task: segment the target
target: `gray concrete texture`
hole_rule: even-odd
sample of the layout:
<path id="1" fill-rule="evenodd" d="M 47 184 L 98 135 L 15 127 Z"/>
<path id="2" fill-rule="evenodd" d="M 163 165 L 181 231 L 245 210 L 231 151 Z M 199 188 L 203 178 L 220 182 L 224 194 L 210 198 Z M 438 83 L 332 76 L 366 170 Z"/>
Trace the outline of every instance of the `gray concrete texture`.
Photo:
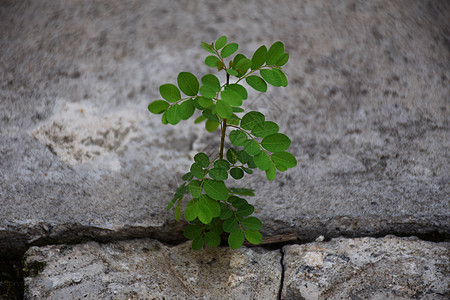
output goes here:
<path id="1" fill-rule="evenodd" d="M 217 152 L 218 135 L 204 132 L 200 125 L 187 121 L 175 126 L 163 126 L 158 117 L 147 112 L 148 102 L 159 98 L 158 85 L 175 81 L 179 71 L 189 71 L 200 77 L 211 70 L 202 63 L 207 54 L 199 45 L 200 41 L 210 42 L 223 35 L 240 44 L 240 51 L 250 57 L 257 47 L 282 40 L 291 58 L 285 68 L 290 82 L 286 88 L 270 88 L 264 96 L 252 91 L 245 108 L 261 110 L 293 139 L 291 149 L 300 164 L 268 184 L 261 171 L 237 184 L 257 189 L 256 196 L 250 199 L 263 223 L 263 235 L 297 232 L 299 239 L 309 240 L 319 236 L 379 236 L 389 233 L 421 236 L 430 239 L 448 237 L 450 232 L 449 188 L 450 30 L 449 21 L 450 5 L 447 1 L 200 1 L 4 1 L 0 2 L 0 213 L 0 249 L 6 252 L 31 245 L 92 239 L 106 241 L 111 239 L 149 236 L 169 242 L 180 241 L 182 224 L 175 224 L 173 215 L 164 209 L 197 151 Z"/>
<path id="2" fill-rule="evenodd" d="M 100 244 L 96 242 L 74 245 L 56 245 L 29 248 L 25 256 L 26 284 L 25 299 L 241 299 L 380 299 L 449 299 L 449 264 L 450 252 L 448 243 L 427 242 L 411 238 L 386 237 L 378 239 L 374 238 L 334 239 L 329 242 L 318 242 L 302 245 L 289 245 L 280 250 L 269 251 L 258 247 L 234 250 L 227 248 L 207 248 L 200 251 L 191 251 L 190 242 L 169 248 L 155 240 L 145 239 Z"/>

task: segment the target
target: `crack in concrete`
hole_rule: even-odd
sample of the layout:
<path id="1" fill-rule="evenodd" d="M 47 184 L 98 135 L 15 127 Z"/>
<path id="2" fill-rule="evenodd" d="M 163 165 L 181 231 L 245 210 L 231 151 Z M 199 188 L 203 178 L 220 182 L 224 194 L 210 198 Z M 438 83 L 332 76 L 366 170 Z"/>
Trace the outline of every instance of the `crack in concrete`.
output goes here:
<path id="1" fill-rule="evenodd" d="M 277 297 L 278 300 L 281 300 L 282 298 L 282 293 L 284 284 L 285 274 L 284 257 L 284 249 L 282 246 L 280 249 L 281 257 L 280 262 L 281 268 L 281 272 L 280 285 Z"/>

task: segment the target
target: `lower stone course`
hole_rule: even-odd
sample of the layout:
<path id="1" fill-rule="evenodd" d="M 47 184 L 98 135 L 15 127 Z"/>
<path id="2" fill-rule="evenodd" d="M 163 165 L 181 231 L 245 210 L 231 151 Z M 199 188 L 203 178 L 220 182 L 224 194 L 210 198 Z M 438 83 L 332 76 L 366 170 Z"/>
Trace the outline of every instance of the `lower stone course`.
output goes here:
<path id="1" fill-rule="evenodd" d="M 191 250 L 190 242 L 171 247 L 151 239 L 146 239 L 114 242 L 105 244 L 90 242 L 84 244 L 31 247 L 25 255 L 25 299 L 276 299 L 280 296 L 284 299 L 448 299 L 450 278 L 450 244 L 427 242 L 412 238 L 387 237 L 383 238 L 334 239 L 328 242 L 317 242 L 300 245 L 288 245 L 279 250 L 269 250 L 258 247 L 234 250 L 227 248 L 206 248 L 200 251 Z"/>

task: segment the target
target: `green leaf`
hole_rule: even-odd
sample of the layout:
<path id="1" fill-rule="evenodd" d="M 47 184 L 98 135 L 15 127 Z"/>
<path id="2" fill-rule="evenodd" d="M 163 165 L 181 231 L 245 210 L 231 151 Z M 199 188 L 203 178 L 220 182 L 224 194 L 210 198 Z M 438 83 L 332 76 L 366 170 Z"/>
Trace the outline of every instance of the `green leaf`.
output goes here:
<path id="1" fill-rule="evenodd" d="M 265 121 L 259 123 L 254 126 L 251 133 L 255 136 L 264 138 L 265 137 L 272 134 L 277 133 L 278 133 L 279 127 L 276 123 L 269 121 Z"/>
<path id="2" fill-rule="evenodd" d="M 222 181 L 208 180 L 206 180 L 203 185 L 203 188 L 207 195 L 214 199 L 215 200 L 226 200 L 228 197 L 228 191 L 225 185 Z"/>
<path id="3" fill-rule="evenodd" d="M 194 106 L 193 105 L 193 100 L 187 100 L 180 104 L 180 106 L 178 110 L 178 113 L 182 120 L 186 120 L 190 118 L 193 114 L 195 110 Z"/>
<path id="4" fill-rule="evenodd" d="M 230 174 L 234 179 L 238 180 L 242 178 L 243 178 L 244 174 L 244 171 L 242 169 L 238 168 L 233 168 L 230 170 Z"/>
<path id="5" fill-rule="evenodd" d="M 241 247 L 244 241 L 244 235 L 240 229 L 239 229 L 230 233 L 230 234 L 228 238 L 228 243 L 231 249 L 237 249 Z"/>
<path id="6" fill-rule="evenodd" d="M 205 57 L 205 62 L 204 62 L 206 66 L 213 67 L 217 67 L 217 63 L 221 61 L 220 60 L 217 56 L 213 55 L 212 55 Z"/>
<path id="7" fill-rule="evenodd" d="M 227 171 L 230 167 L 230 163 L 227 160 L 223 159 L 219 159 L 214 162 L 214 167 L 224 169 Z"/>
<path id="8" fill-rule="evenodd" d="M 252 140 L 248 139 L 250 140 L 245 141 L 243 145 L 244 148 L 247 153 L 254 156 L 254 155 L 258 154 L 261 150 L 260 151 L 260 146 L 256 141 Z"/>
<path id="9" fill-rule="evenodd" d="M 203 223 L 208 225 L 211 221 L 213 217 L 218 217 L 220 214 L 220 206 L 218 202 L 212 199 L 206 195 L 201 195 L 197 205 L 198 215 L 199 220 Z"/>
<path id="10" fill-rule="evenodd" d="M 246 56 L 242 54 L 237 54 L 233 59 L 232 64 L 230 61 L 230 67 L 234 67 L 239 61 L 246 58 Z"/>
<path id="11" fill-rule="evenodd" d="M 200 88 L 200 94 L 205 97 L 202 97 L 202 98 L 206 97 L 207 98 L 215 98 L 217 94 L 217 90 L 213 87 L 208 85 L 202 85 Z M 207 107 L 209 106 L 205 106 L 203 107 Z M 201 103 L 200 104 L 201 106 Z"/>
<path id="12" fill-rule="evenodd" d="M 267 65 L 276 65 L 276 64 L 283 54 L 284 52 L 284 44 L 280 41 L 278 41 L 271 45 L 271 46 L 268 51 L 267 56 L 267 60 L 266 58 Z"/>
<path id="13" fill-rule="evenodd" d="M 270 181 L 274 180 L 276 176 L 276 170 L 275 165 L 272 164 L 270 168 L 265 171 L 266 175 L 266 176 L 268 179 Z"/>
<path id="14" fill-rule="evenodd" d="M 191 194 L 193 198 L 199 198 L 201 194 L 201 183 L 202 182 L 194 180 L 196 181 L 191 181 L 188 186 L 188 190 L 190 194 Z"/>
<path id="15" fill-rule="evenodd" d="M 235 231 L 238 227 L 238 222 L 236 218 L 232 217 L 229 217 L 231 218 L 225 220 L 223 223 L 223 230 L 228 233 L 231 232 Z"/>
<path id="16" fill-rule="evenodd" d="M 276 87 L 280 87 L 281 85 L 281 79 L 278 73 L 272 69 L 261 69 L 260 72 L 260 74 L 265 81 L 270 84 Z"/>
<path id="17" fill-rule="evenodd" d="M 189 172 L 187 173 L 182 176 L 182 180 L 185 181 L 189 181 L 193 179 L 193 176 L 191 172 Z"/>
<path id="18" fill-rule="evenodd" d="M 243 219 L 241 223 L 247 230 L 258 230 L 262 228 L 262 222 L 256 217 L 250 217 Z"/>
<path id="19" fill-rule="evenodd" d="M 290 139 L 285 135 L 283 134 L 278 133 L 274 133 L 265 137 L 261 142 L 261 145 L 267 150 L 273 152 L 279 152 L 288 149 L 291 143 Z"/>
<path id="20" fill-rule="evenodd" d="M 219 246 L 221 242 L 221 238 L 220 237 L 217 233 L 210 231 L 211 232 L 207 232 L 204 237 L 206 244 L 211 247 L 215 247 Z"/>
<path id="21" fill-rule="evenodd" d="M 286 76 L 281 70 L 273 68 L 275 69 L 272 70 L 277 73 L 281 80 L 281 85 L 282 87 L 286 87 L 288 85 L 288 81 Z"/>
<path id="22" fill-rule="evenodd" d="M 213 74 L 205 74 L 201 79 L 201 81 L 203 85 L 207 85 L 213 87 L 217 92 L 220 91 L 220 82 L 218 78 Z"/>
<path id="23" fill-rule="evenodd" d="M 238 207 L 238 210 L 236 214 L 239 216 L 247 216 L 251 215 L 254 211 L 254 206 L 248 203 Z"/>
<path id="24" fill-rule="evenodd" d="M 244 142 L 247 141 L 247 135 L 243 132 L 239 130 L 234 130 L 230 132 L 229 137 L 231 143 L 236 146 L 243 146 Z"/>
<path id="25" fill-rule="evenodd" d="M 161 114 L 167 110 L 170 105 L 170 104 L 163 100 L 155 100 L 148 105 L 148 110 L 153 113 L 156 114 Z"/>
<path id="26" fill-rule="evenodd" d="M 291 153 L 287 152 L 276 152 L 271 155 L 272 160 L 275 162 L 275 163 L 277 167 L 292 168 L 296 166 L 297 165 L 297 161 L 296 159 Z"/>
<path id="27" fill-rule="evenodd" d="M 218 128 L 220 124 L 217 122 L 209 120 L 207 120 L 205 124 L 205 127 L 208 132 L 214 132 Z"/>
<path id="28" fill-rule="evenodd" d="M 181 99 L 181 94 L 179 90 L 175 85 L 171 84 L 164 84 L 159 87 L 159 90 L 162 97 L 169 102 L 175 102 Z"/>
<path id="29" fill-rule="evenodd" d="M 216 103 L 216 107 L 217 111 L 218 114 L 221 118 L 226 119 L 232 116 L 233 113 L 230 104 L 222 100 L 218 100 Z"/>
<path id="30" fill-rule="evenodd" d="M 220 39 L 219 37 L 215 43 L 215 49 L 218 50 L 225 46 L 227 42 L 227 37 L 225 36 L 221 36 Z"/>
<path id="31" fill-rule="evenodd" d="M 175 218 L 177 222 L 180 220 L 181 212 L 181 201 L 178 201 L 178 202 L 175 208 L 174 215 Z"/>
<path id="32" fill-rule="evenodd" d="M 240 95 L 234 91 L 229 89 L 228 89 L 221 92 L 221 99 L 229 104 L 229 105 L 234 106 L 238 106 L 242 105 L 242 99 Z"/>
<path id="33" fill-rule="evenodd" d="M 186 188 L 186 183 L 183 183 L 182 185 L 178 187 L 175 193 L 174 198 L 177 198 L 178 199 L 182 197 L 186 191 L 187 187 Z"/>
<path id="34" fill-rule="evenodd" d="M 206 117 L 204 115 L 200 115 L 202 116 L 197 117 L 194 122 L 196 124 L 200 123 L 205 120 L 206 120 Z"/>
<path id="35" fill-rule="evenodd" d="M 258 91 L 262 92 L 266 92 L 267 90 L 267 85 L 265 81 L 260 77 L 256 75 L 251 75 L 247 77 L 246 78 L 246 82 L 253 88 Z"/>
<path id="36" fill-rule="evenodd" d="M 176 125 L 177 124 L 181 121 L 181 117 L 179 113 L 180 107 L 181 106 L 177 104 L 173 104 L 167 111 L 166 116 L 167 121 L 172 125 Z"/>
<path id="37" fill-rule="evenodd" d="M 280 57 L 276 63 L 277 66 L 282 66 L 286 64 L 289 58 L 289 54 L 287 53 L 283 53 Z"/>
<path id="38" fill-rule="evenodd" d="M 249 162 L 251 160 L 251 156 L 246 152 L 244 151 L 246 150 L 241 150 L 239 151 L 238 152 L 238 158 L 240 162 L 244 164 Z"/>
<path id="39" fill-rule="evenodd" d="M 194 239 L 198 237 L 202 234 L 203 230 L 202 226 L 191 224 L 189 225 L 187 225 L 184 229 L 183 235 L 187 238 L 190 239 Z"/>
<path id="40" fill-rule="evenodd" d="M 203 194 L 200 198 L 200 202 L 199 203 L 208 207 L 210 211 L 211 216 L 214 218 L 218 217 L 220 216 L 221 208 L 219 203 L 215 200 L 208 196 Z"/>
<path id="41" fill-rule="evenodd" d="M 221 211 L 220 218 L 221 220 L 225 220 L 231 218 L 233 216 L 233 212 L 226 204 L 222 203 L 221 207 Z"/>
<path id="42" fill-rule="evenodd" d="M 221 61 L 219 60 L 216 64 L 217 70 L 220 71 L 225 68 L 225 64 Z"/>
<path id="43" fill-rule="evenodd" d="M 236 70 L 232 69 L 227 69 L 227 70 L 226 72 L 230 75 L 234 76 L 238 76 L 239 74 Z"/>
<path id="44" fill-rule="evenodd" d="M 214 50 L 213 46 L 204 42 L 201 42 L 201 44 L 202 48 L 206 50 L 211 53 L 216 54 L 216 52 Z"/>
<path id="45" fill-rule="evenodd" d="M 248 97 L 247 91 L 246 91 L 245 87 L 239 84 L 228 84 L 230 85 L 226 85 L 224 89 L 226 91 L 231 90 L 235 92 L 240 95 L 240 96 L 242 100 L 246 100 Z"/>
<path id="46" fill-rule="evenodd" d="M 231 44 L 227 44 L 221 51 L 221 57 L 224 58 L 225 58 L 231 55 L 237 51 L 239 47 L 237 43 L 229 43 Z"/>
<path id="47" fill-rule="evenodd" d="M 162 124 L 166 125 L 168 124 L 167 117 L 167 111 L 162 115 L 161 120 Z"/>
<path id="48" fill-rule="evenodd" d="M 255 196 L 254 191 L 255 190 L 244 188 L 230 188 L 230 193 L 235 194 L 246 196 Z"/>
<path id="49" fill-rule="evenodd" d="M 232 203 L 233 206 L 237 208 L 238 208 L 244 205 L 248 205 L 248 203 L 245 199 L 235 196 L 231 196 L 230 198 L 229 196 L 228 202 Z"/>
<path id="50" fill-rule="evenodd" d="M 201 153 L 197 153 L 194 157 L 194 161 L 200 165 L 201 167 L 205 168 L 209 166 L 210 162 L 208 155 L 204 153 L 200 152 Z"/>
<path id="51" fill-rule="evenodd" d="M 270 168 L 273 163 L 272 162 L 266 152 L 262 151 L 256 155 L 254 156 L 254 160 L 255 164 L 260 170 L 264 171 Z"/>
<path id="52" fill-rule="evenodd" d="M 229 118 L 227 120 L 227 124 L 229 125 L 233 125 L 238 126 L 240 122 L 240 119 L 234 114 Z M 235 108 L 237 107 L 232 107 L 234 112 L 234 108 Z"/>
<path id="53" fill-rule="evenodd" d="M 204 176 L 204 171 L 201 164 L 197 163 L 193 163 L 190 168 L 190 172 L 196 177 L 200 179 L 202 179 Z"/>
<path id="54" fill-rule="evenodd" d="M 249 242 L 256 245 L 261 243 L 262 241 L 262 236 L 260 232 L 256 230 L 246 230 L 245 232 L 244 230 L 245 237 L 247 240 Z"/>
<path id="55" fill-rule="evenodd" d="M 187 206 L 186 206 L 184 214 L 185 214 L 185 219 L 188 221 L 192 221 L 196 219 L 198 215 L 198 207 L 197 207 L 199 199 L 195 198 L 188 202 Z"/>
<path id="56" fill-rule="evenodd" d="M 227 150 L 226 155 L 227 159 L 231 164 L 235 164 L 237 162 L 238 158 L 237 151 L 233 148 L 231 148 Z"/>
<path id="57" fill-rule="evenodd" d="M 255 111 L 251 111 L 244 115 L 241 120 L 241 126 L 242 128 L 247 130 L 251 130 L 258 124 L 264 122 L 265 118 L 265 117 L 262 113 Z"/>
<path id="58" fill-rule="evenodd" d="M 204 108 L 208 108 L 214 105 L 214 101 L 210 98 L 204 97 L 199 97 L 198 99 L 198 103 Z M 204 87 L 203 85 L 200 89 L 201 94 Z M 215 93 L 214 96 L 215 98 Z"/>
<path id="59" fill-rule="evenodd" d="M 202 237 L 200 236 L 196 238 L 192 241 L 192 249 L 194 250 L 198 250 L 202 249 L 204 245 L 204 241 Z"/>
<path id="60" fill-rule="evenodd" d="M 227 170 L 226 170 L 222 168 L 211 168 L 209 172 L 210 177 L 216 180 L 224 181 L 224 180 L 228 179 L 228 175 Z"/>
<path id="61" fill-rule="evenodd" d="M 263 45 L 257 49 L 253 55 L 251 60 L 252 62 L 252 67 L 251 65 L 252 70 L 258 69 L 259 68 L 263 65 L 266 60 L 267 56 L 267 50 L 266 46 Z"/>
<path id="62" fill-rule="evenodd" d="M 211 109 L 206 109 L 208 110 L 204 110 L 202 113 L 207 119 L 215 122 L 219 122 L 219 120 L 218 116 L 214 113 L 213 114 Z M 215 110 L 215 107 L 214 108 Z"/>
<path id="63" fill-rule="evenodd" d="M 166 208 L 167 212 L 168 211 L 172 208 L 175 203 L 179 198 L 175 197 L 169 202 L 169 203 Z"/>
<path id="64" fill-rule="evenodd" d="M 252 66 L 252 62 L 250 59 L 244 58 L 240 60 L 233 66 L 233 69 L 237 70 L 238 72 L 242 74 L 246 73 L 247 70 Z"/>
<path id="65" fill-rule="evenodd" d="M 190 96 L 196 96 L 199 90 L 199 83 L 197 79 L 192 73 L 186 72 L 180 72 L 177 78 L 177 82 L 180 89 L 185 95 Z"/>
<path id="66" fill-rule="evenodd" d="M 248 174 L 253 174 L 253 171 L 252 170 L 248 168 L 242 167 L 243 171 Z"/>

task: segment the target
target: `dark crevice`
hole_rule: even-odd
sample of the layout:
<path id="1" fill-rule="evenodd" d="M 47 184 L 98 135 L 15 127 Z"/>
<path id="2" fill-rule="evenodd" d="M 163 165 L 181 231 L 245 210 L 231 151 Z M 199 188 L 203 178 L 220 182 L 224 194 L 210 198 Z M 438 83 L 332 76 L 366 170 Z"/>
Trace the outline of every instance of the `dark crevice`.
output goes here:
<path id="1" fill-rule="evenodd" d="M 282 292 L 284 284 L 285 273 L 284 258 L 284 247 L 280 248 L 281 257 L 280 262 L 281 267 L 281 271 L 280 286 L 278 292 L 277 299 L 280 300 L 282 299 Z"/>

